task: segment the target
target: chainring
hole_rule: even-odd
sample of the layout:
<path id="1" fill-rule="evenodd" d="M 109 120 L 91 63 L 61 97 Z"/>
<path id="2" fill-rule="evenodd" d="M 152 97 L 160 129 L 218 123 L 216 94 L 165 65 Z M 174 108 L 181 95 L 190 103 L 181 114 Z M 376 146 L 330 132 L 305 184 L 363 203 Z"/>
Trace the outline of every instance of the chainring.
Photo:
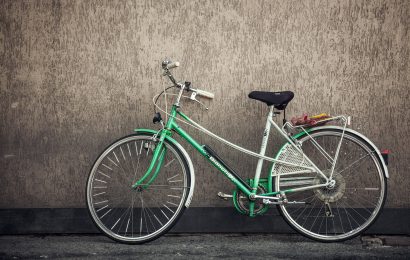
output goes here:
<path id="1" fill-rule="evenodd" d="M 249 202 L 250 202 L 246 195 L 240 190 L 238 188 L 234 194 L 233 198 L 235 201 L 234 205 L 237 206 L 238 209 L 241 213 L 249 215 L 250 211 L 249 210 Z M 260 200 L 256 200 L 254 206 L 254 213 L 255 215 L 259 215 L 265 213 L 268 208 L 268 205 L 262 204 L 264 203 Z M 265 193 L 267 192 L 265 187 L 261 185 L 258 185 L 257 195 L 258 194 Z"/>

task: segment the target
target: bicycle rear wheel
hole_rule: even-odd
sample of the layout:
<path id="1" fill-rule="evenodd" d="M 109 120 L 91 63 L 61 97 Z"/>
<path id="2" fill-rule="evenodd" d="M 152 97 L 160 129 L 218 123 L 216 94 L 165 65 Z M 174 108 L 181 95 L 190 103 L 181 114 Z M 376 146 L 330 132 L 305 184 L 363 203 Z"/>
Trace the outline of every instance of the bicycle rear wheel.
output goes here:
<path id="1" fill-rule="evenodd" d="M 380 213 L 386 198 L 387 186 L 382 163 L 371 145 L 360 137 L 350 132 L 345 132 L 344 137 L 337 160 L 333 176 L 336 184 L 332 186 L 287 193 L 288 201 L 306 202 L 303 204 L 290 204 L 278 205 L 278 209 L 287 222 L 296 230 L 307 237 L 324 242 L 342 241 L 358 235 L 367 229 L 375 220 Z M 329 177 L 337 148 L 342 132 L 337 129 L 325 129 L 314 131 L 299 138 L 303 151 L 322 172 Z M 296 189 L 301 187 L 325 183 L 324 178 L 315 173 L 309 173 L 293 175 L 284 174 L 304 169 L 275 164 L 272 172 L 275 177 L 275 190 L 283 190 Z M 284 161 L 311 166 L 293 146 L 286 144 L 276 157 Z M 318 146 L 323 147 L 321 151 Z"/>
<path id="2" fill-rule="evenodd" d="M 90 172 L 86 187 L 87 204 L 90 215 L 99 229 L 109 237 L 120 242 L 134 244 L 144 243 L 155 239 L 166 233 L 176 222 L 184 210 L 190 186 L 190 174 L 187 162 L 182 153 L 172 143 L 165 141 L 165 153 L 163 163 L 159 173 L 153 182 L 145 188 L 132 189 L 131 186 L 144 175 L 151 161 L 157 141 L 146 135 L 131 135 L 118 140 L 104 150 L 95 162 Z M 144 183 L 148 182 L 149 178 Z"/>

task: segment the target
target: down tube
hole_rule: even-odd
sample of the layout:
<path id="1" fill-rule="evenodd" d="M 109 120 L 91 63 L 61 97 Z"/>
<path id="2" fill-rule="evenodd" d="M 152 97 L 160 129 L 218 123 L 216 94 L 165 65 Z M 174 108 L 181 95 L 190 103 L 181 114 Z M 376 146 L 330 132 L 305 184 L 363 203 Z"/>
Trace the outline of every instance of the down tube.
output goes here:
<path id="1" fill-rule="evenodd" d="M 197 142 L 187 133 L 180 127 L 175 123 L 172 123 L 172 129 L 176 132 L 184 139 L 190 144 L 203 156 L 216 168 L 221 172 L 232 182 L 243 192 L 248 196 L 252 193 L 224 167 L 204 150 L 203 146 L 201 145 Z"/>

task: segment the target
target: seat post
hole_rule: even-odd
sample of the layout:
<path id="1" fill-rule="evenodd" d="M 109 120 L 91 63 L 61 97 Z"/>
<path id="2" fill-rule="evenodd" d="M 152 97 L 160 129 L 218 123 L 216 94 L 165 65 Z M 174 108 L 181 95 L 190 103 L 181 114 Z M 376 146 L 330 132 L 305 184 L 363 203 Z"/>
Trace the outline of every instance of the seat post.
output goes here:
<path id="1" fill-rule="evenodd" d="M 265 156 L 266 148 L 268 141 L 271 125 L 269 119 L 273 117 L 273 113 L 274 107 L 272 104 L 270 107 L 269 105 L 269 111 L 266 122 L 265 128 L 263 134 L 262 142 L 260 150 L 259 155 L 264 156 Z M 264 159 L 260 158 L 258 161 L 255 174 L 254 182 L 252 187 L 253 191 L 256 191 L 258 186 L 259 181 Z"/>

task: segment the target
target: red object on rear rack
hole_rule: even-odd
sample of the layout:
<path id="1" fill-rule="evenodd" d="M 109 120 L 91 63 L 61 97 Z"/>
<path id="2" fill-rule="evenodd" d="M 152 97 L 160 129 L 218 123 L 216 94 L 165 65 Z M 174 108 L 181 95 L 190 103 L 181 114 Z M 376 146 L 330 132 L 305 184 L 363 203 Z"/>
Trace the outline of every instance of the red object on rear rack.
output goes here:
<path id="1" fill-rule="evenodd" d="M 308 116 L 307 112 L 306 114 L 305 112 L 302 116 L 298 117 L 293 117 L 291 120 L 292 125 L 296 126 L 305 125 L 312 126 L 325 124 L 327 122 L 325 121 L 321 122 L 321 120 L 327 119 L 331 117 L 328 114 L 324 113 L 318 115 L 312 116 Z"/>

